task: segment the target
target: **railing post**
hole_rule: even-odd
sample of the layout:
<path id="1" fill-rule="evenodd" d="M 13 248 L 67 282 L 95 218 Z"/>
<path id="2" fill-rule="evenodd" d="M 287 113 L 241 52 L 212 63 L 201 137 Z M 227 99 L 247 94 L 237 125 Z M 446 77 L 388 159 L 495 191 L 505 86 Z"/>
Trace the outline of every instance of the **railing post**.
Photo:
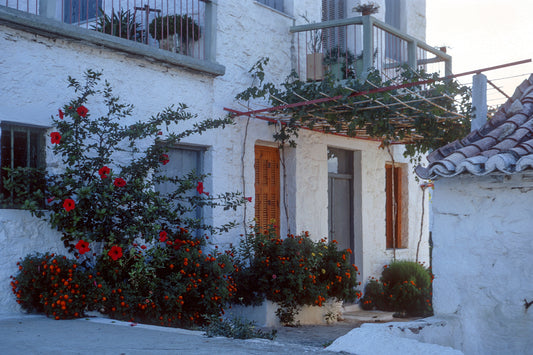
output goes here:
<path id="1" fill-rule="evenodd" d="M 416 40 L 414 40 L 408 42 L 408 64 L 410 68 L 416 71 L 418 66 L 417 63 L 417 49 L 418 45 Z"/>
<path id="2" fill-rule="evenodd" d="M 216 7 L 217 5 L 215 1 L 205 1 L 205 36 L 204 40 L 205 42 L 204 46 L 205 50 L 205 59 L 214 62 L 216 61 L 216 38 L 217 18 L 217 14 Z"/>
<path id="3" fill-rule="evenodd" d="M 35 14 L 38 15 L 44 16 L 47 18 L 54 19 L 58 19 L 60 15 L 58 17 L 57 13 L 61 13 L 61 11 L 56 11 L 57 4 L 58 6 L 57 1 L 45 0 L 39 0 L 39 12 Z M 60 19 L 61 22 L 63 22 L 63 19 Z"/>
<path id="4" fill-rule="evenodd" d="M 445 76 L 449 76 L 453 75 L 452 68 L 452 61 L 451 59 L 447 59 L 446 61 L 445 59 Z"/>
<path id="5" fill-rule="evenodd" d="M 369 72 L 373 65 L 373 52 L 374 48 L 373 33 L 373 22 L 371 16 L 367 15 L 362 17 L 363 27 L 363 74 L 361 79 L 366 79 Z"/>

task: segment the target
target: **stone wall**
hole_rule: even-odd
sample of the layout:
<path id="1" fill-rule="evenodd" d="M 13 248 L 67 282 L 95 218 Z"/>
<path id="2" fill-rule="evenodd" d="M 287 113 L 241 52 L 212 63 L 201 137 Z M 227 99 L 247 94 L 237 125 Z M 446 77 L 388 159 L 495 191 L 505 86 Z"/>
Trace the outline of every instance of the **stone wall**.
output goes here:
<path id="1" fill-rule="evenodd" d="M 438 180 L 435 184 L 435 195 L 433 200 L 434 222 L 433 232 L 434 306 L 436 316 L 454 317 L 462 330 L 461 349 L 467 354 L 527 354 L 533 347 L 531 332 L 533 328 L 533 308 L 526 310 L 525 301 L 533 302 L 533 275 L 531 271 L 533 250 L 533 220 L 531 216 L 531 203 L 533 196 L 533 174 L 518 174 L 513 176 L 496 175 L 483 177 L 463 176 Z"/>

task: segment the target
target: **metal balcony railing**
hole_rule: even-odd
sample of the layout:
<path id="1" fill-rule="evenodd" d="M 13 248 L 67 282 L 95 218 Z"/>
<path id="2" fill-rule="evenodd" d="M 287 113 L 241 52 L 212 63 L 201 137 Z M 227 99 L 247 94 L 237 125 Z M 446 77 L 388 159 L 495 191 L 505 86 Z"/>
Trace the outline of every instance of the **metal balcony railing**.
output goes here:
<path id="1" fill-rule="evenodd" d="M 0 4 L 25 12 L 50 18 L 71 25 L 108 34 L 159 48 L 203 60 L 209 60 L 214 61 L 214 55 L 210 49 L 212 14 L 212 3 L 208 0 L 0 0 Z"/>
<path id="2" fill-rule="evenodd" d="M 365 78 L 371 68 L 377 69 L 384 80 L 394 79 L 404 65 L 431 73 L 437 73 L 441 76 L 451 75 L 451 56 L 409 35 L 402 33 L 389 25 L 371 16 L 362 16 L 350 18 L 296 26 L 291 28 L 291 32 L 296 34 L 297 50 L 297 73 L 302 80 L 322 80 L 328 71 L 335 79 Z"/>

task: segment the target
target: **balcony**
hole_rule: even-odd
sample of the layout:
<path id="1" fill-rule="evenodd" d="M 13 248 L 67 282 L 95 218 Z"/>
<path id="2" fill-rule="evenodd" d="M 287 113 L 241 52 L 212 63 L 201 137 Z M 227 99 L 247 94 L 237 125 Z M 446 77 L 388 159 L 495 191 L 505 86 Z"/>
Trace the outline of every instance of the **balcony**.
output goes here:
<path id="1" fill-rule="evenodd" d="M 393 80 L 404 65 L 431 73 L 437 73 L 441 76 L 450 75 L 452 70 L 451 57 L 441 50 L 436 49 L 421 41 L 409 35 L 402 33 L 389 25 L 371 16 L 361 16 L 347 19 L 314 23 L 292 27 L 290 31 L 296 35 L 297 72 L 301 80 L 315 81 L 322 80 L 328 72 L 337 80 L 365 78 L 371 68 L 377 69 L 380 73 L 383 80 Z"/>
<path id="2" fill-rule="evenodd" d="M 56 36 L 74 37 L 95 42 L 99 44 L 132 53 L 136 51 L 140 56 L 151 56 L 155 58 L 196 69 L 211 72 L 216 75 L 222 75 L 225 69 L 216 63 L 213 36 L 213 28 L 214 4 L 208 0 L 164 0 L 157 1 L 137 0 L 1 0 L 6 2 L 0 8 L 1 22 L 40 33 L 51 33 Z M 108 36 L 91 35 L 92 31 Z M 168 56 L 168 52 L 176 53 L 176 56 Z"/>

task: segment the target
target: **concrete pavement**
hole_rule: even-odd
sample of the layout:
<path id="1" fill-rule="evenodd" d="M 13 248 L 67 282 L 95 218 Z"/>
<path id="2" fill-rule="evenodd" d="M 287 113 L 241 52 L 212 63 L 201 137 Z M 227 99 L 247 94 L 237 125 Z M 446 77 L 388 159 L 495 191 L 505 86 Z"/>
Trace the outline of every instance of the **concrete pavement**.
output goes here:
<path id="1" fill-rule="evenodd" d="M 40 315 L 15 315 L 0 317 L 0 353 L 5 355 L 36 354 L 173 354 L 303 354 L 311 353 L 328 354 L 339 354 L 323 350 L 323 346 L 357 326 L 357 324 L 341 322 L 334 326 L 309 326 L 294 328 L 284 328 L 280 330 L 280 336 L 274 341 L 261 339 L 239 340 L 220 337 L 208 338 L 200 331 L 144 325 L 139 324 L 134 326 L 130 323 L 103 318 L 87 318 L 57 321 Z"/>

